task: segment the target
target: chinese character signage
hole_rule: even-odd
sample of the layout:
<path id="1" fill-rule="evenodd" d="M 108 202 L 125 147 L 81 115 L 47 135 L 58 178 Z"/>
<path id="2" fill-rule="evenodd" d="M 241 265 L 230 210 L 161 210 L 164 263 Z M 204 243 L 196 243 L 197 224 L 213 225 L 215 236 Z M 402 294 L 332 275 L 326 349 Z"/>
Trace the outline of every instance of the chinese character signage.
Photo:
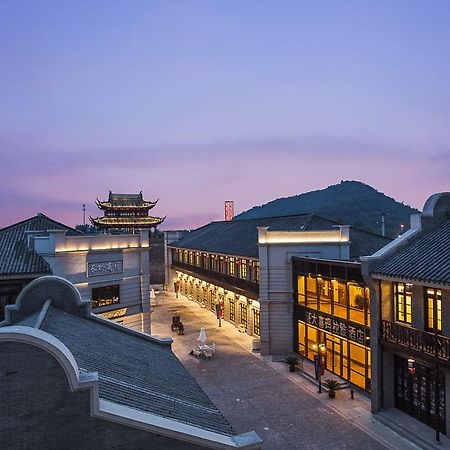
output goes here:
<path id="1" fill-rule="evenodd" d="M 303 314 L 304 316 L 304 321 L 308 324 L 316 327 L 323 331 L 332 333 L 336 335 L 354 342 L 356 342 L 362 345 L 368 345 L 369 341 L 365 339 L 364 327 L 358 325 L 352 322 L 349 322 L 336 317 L 329 316 L 315 310 L 311 310 L 304 308 L 300 308 L 303 310 L 301 315 L 303 320 Z"/>
<path id="2" fill-rule="evenodd" d="M 122 273 L 123 271 L 123 261 L 108 261 L 104 262 L 96 262 L 88 263 L 87 274 L 89 276 L 93 276 L 113 274 Z"/>
<path id="3" fill-rule="evenodd" d="M 108 319 L 113 319 L 117 318 L 122 317 L 126 314 L 127 310 L 127 308 L 122 308 L 117 310 L 106 312 L 99 314 L 102 317 Z"/>

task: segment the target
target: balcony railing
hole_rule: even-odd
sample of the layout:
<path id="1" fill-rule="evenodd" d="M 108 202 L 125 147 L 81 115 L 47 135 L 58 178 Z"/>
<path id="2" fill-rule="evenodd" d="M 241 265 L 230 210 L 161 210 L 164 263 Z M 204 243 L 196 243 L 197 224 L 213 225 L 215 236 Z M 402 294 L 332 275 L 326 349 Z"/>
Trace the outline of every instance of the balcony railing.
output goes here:
<path id="1" fill-rule="evenodd" d="M 210 282 L 215 283 L 228 289 L 236 288 L 248 294 L 252 294 L 258 296 L 259 292 L 259 283 L 229 275 L 203 268 L 183 262 L 177 261 L 173 261 L 172 266 L 175 269 L 179 268 L 186 271 L 199 278 L 203 278 Z"/>
<path id="2" fill-rule="evenodd" d="M 397 344 L 401 346 L 440 360 L 450 363 L 450 339 L 442 336 L 412 328 L 396 323 L 384 320 L 382 321 L 381 340 Z"/>

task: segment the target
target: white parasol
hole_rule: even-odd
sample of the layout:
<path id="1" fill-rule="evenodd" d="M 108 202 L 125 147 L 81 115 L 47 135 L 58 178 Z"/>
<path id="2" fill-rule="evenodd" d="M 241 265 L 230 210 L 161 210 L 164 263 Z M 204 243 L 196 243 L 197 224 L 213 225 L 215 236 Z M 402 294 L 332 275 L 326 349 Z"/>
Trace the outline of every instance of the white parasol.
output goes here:
<path id="1" fill-rule="evenodd" d="M 206 332 L 205 328 L 202 327 L 200 331 L 199 335 L 197 339 L 200 343 L 204 345 L 206 343 L 207 335 L 206 337 Z"/>

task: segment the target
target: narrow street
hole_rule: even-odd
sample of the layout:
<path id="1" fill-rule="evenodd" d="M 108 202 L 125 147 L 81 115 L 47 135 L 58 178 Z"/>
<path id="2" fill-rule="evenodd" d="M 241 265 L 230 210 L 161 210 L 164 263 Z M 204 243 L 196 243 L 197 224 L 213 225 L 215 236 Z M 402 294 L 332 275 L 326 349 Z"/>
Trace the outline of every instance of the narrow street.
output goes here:
<path id="1" fill-rule="evenodd" d="M 202 308 L 182 295 L 176 300 L 173 293 L 162 292 L 158 295 L 163 304 L 152 309 L 152 335 L 171 336 L 174 340 L 172 348 L 176 355 L 222 412 L 238 433 L 254 430 L 264 439 L 264 449 L 271 450 L 306 449 L 381 449 L 386 448 L 409 449 L 416 448 L 370 417 L 366 408 L 356 406 L 346 412 L 338 412 L 339 404 L 347 405 L 348 391 L 338 392 L 335 400 L 331 400 L 325 393 L 318 397 L 315 386 L 297 374 L 289 374 L 286 364 L 271 362 L 251 353 L 251 337 L 238 331 L 234 326 L 224 321 L 220 329 L 214 314 Z M 188 353 L 195 345 L 201 327 L 206 327 L 208 343 L 216 343 L 215 355 L 212 360 L 198 359 Z M 180 315 L 185 328 L 185 334 L 181 336 L 171 330 L 172 315 Z M 367 399 L 363 404 L 368 405 Z"/>

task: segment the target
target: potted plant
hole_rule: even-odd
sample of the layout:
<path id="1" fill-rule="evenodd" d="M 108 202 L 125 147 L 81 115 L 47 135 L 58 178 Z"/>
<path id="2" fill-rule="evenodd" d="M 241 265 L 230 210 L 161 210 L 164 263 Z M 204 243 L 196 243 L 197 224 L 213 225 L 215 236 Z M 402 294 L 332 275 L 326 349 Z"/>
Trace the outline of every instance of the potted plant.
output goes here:
<path id="1" fill-rule="evenodd" d="M 334 398 L 336 393 L 336 390 L 340 384 L 338 381 L 331 379 L 326 379 L 324 383 L 325 387 L 329 390 L 328 394 L 330 398 Z"/>
<path id="2" fill-rule="evenodd" d="M 299 361 L 299 359 L 295 356 L 289 356 L 285 358 L 285 362 L 289 365 L 289 368 L 290 372 L 295 372 L 295 368 Z"/>

